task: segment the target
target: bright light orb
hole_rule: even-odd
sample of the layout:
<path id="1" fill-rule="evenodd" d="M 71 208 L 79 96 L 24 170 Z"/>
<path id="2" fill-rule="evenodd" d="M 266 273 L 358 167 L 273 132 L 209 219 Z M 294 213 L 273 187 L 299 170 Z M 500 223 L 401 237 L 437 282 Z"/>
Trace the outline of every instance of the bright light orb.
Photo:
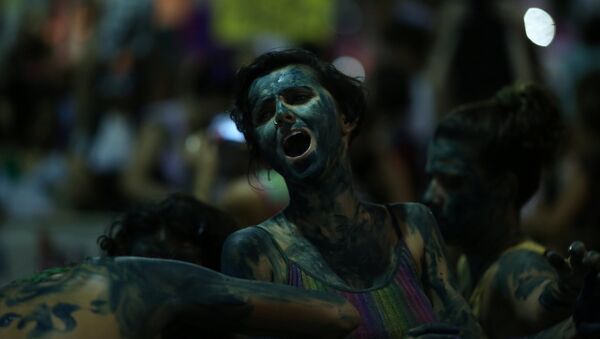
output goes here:
<path id="1" fill-rule="evenodd" d="M 539 8 L 529 8 L 524 15 L 524 22 L 526 35 L 534 44 L 545 47 L 549 45 L 553 41 L 555 34 L 555 24 L 553 18 L 545 11 Z"/>
<path id="2" fill-rule="evenodd" d="M 365 71 L 364 67 L 358 59 L 348 56 L 340 56 L 334 60 L 332 64 L 336 67 L 339 71 L 348 76 L 356 79 L 360 81 L 364 81 L 365 77 Z"/>

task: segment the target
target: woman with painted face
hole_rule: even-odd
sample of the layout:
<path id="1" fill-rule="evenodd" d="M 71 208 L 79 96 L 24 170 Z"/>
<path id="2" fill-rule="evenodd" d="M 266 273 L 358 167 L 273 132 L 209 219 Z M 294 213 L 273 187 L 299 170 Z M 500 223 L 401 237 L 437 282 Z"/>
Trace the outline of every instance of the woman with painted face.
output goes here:
<path id="1" fill-rule="evenodd" d="M 598 253 L 587 252 L 581 242 L 571 245 L 569 262 L 565 262 L 557 253 L 544 257 L 545 248 L 527 238 L 520 230 L 520 209 L 537 190 L 544 165 L 553 160 L 563 141 L 563 127 L 558 109 L 552 97 L 543 89 L 534 85 L 518 85 L 500 90 L 492 99 L 463 106 L 450 113 L 438 126 L 429 150 L 427 168 L 431 180 L 424 199 L 432 209 L 440 225 L 440 230 L 448 244 L 459 247 L 464 253 L 458 265 L 459 285 L 487 334 L 493 338 L 505 338 L 531 334 L 555 324 L 571 315 L 586 274 L 590 269 L 597 274 Z M 570 320 L 545 333 L 551 338 L 560 333 L 575 333 L 575 323 Z"/>
<path id="2" fill-rule="evenodd" d="M 302 50 L 289 50 L 264 54 L 238 72 L 234 106 L 231 116 L 245 136 L 251 152 L 284 177 L 289 193 L 289 204 L 285 209 L 260 224 L 234 233 L 225 242 L 222 259 L 222 271 L 233 276 L 291 285 L 306 289 L 328 291 L 344 296 L 358 309 L 363 322 L 352 336 L 356 338 L 400 338 L 412 328 L 419 328 L 408 333 L 415 336 L 431 334 L 451 335 L 461 329 L 464 337 L 479 337 L 479 329 L 464 300 L 450 282 L 441 238 L 432 215 L 426 207 L 418 204 L 377 205 L 360 200 L 354 187 L 348 154 L 349 144 L 358 130 L 365 108 L 365 98 L 360 82 L 344 75 L 312 54 Z"/>

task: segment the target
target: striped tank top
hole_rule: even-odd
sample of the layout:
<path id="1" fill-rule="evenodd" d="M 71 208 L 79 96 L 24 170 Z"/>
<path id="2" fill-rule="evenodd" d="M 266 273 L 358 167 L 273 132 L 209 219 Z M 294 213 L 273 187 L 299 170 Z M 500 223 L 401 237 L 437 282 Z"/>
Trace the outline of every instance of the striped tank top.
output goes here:
<path id="1" fill-rule="evenodd" d="M 276 245 L 288 265 L 288 273 L 287 284 L 305 289 L 330 292 L 345 297 L 358 311 L 361 317 L 361 325 L 348 337 L 358 339 L 403 338 L 407 330 L 422 324 L 437 321 L 430 301 L 425 294 L 418 276 L 412 255 L 405 244 L 394 214 L 390 212 L 394 228 L 397 233 L 400 242 L 396 248 L 397 265 L 394 271 L 383 285 L 368 289 L 357 290 L 332 285 L 306 271 L 299 265 L 285 256 L 283 252 L 277 244 Z"/>

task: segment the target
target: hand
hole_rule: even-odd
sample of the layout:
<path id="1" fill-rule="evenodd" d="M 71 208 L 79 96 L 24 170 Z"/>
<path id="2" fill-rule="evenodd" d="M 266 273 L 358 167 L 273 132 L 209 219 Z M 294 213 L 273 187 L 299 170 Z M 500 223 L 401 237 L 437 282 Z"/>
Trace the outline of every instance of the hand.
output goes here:
<path id="1" fill-rule="evenodd" d="M 556 252 L 549 252 L 546 254 L 549 261 L 556 270 L 559 276 L 559 289 L 562 293 L 573 294 L 578 293 L 575 304 L 575 309 L 573 315 L 573 319 L 575 323 L 577 338 L 583 338 L 592 337 L 597 338 L 600 334 L 600 254 L 595 251 L 587 251 L 582 242 L 577 241 L 572 243 L 569 249 L 570 257 L 566 260 Z"/>
<path id="2" fill-rule="evenodd" d="M 584 259 L 588 253 L 596 253 L 594 252 L 588 252 L 583 243 L 579 241 L 574 241 L 569 247 L 569 256 L 566 260 L 558 253 L 554 251 L 549 251 L 545 254 L 549 262 L 554 268 L 558 275 L 558 291 L 562 296 L 572 300 L 573 302 L 583 286 L 586 273 L 590 270 L 589 265 L 584 264 Z"/>
<path id="3" fill-rule="evenodd" d="M 596 338 L 600 337 L 600 264 L 600 253 L 593 251 L 588 251 L 583 260 L 583 264 L 590 269 L 584 279 L 583 287 L 577 299 L 575 310 L 573 316 L 576 328 L 577 338 Z"/>
<path id="4" fill-rule="evenodd" d="M 420 339 L 453 339 L 460 338 L 460 329 L 456 326 L 444 323 L 430 323 L 428 324 L 424 324 L 411 329 L 407 333 L 407 339 L 413 339 L 411 338 Z"/>

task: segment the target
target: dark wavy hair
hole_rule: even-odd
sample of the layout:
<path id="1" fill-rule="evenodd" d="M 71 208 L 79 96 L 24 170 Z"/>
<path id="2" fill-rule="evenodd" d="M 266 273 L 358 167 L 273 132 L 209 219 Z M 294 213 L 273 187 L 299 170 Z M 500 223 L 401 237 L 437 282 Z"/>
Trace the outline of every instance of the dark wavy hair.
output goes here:
<path id="1" fill-rule="evenodd" d="M 486 172 L 492 174 L 514 173 L 518 181 L 517 206 L 522 206 L 535 192 L 538 188 L 542 171 L 545 166 L 552 163 L 563 148 L 566 130 L 562 120 L 557 100 L 549 91 L 540 86 L 532 84 L 517 84 L 502 89 L 491 99 L 461 106 L 447 115 L 437 127 L 434 138 L 443 137 L 464 141 L 479 147 L 479 163 Z"/>
<path id="2" fill-rule="evenodd" d="M 104 256 L 124 256 L 131 255 L 135 245 L 146 237 L 164 230 L 177 238 L 189 240 L 200 249 L 202 265 L 218 271 L 220 267 L 220 255 L 222 244 L 229 232 L 237 229 L 235 221 L 227 214 L 186 194 L 176 193 L 157 203 L 147 203 L 132 208 L 121 215 L 109 226 L 105 234 L 101 236 L 96 240 Z M 178 249 L 163 246 L 158 248 L 153 247 L 149 253 L 144 253 L 144 256 L 167 259 L 186 260 L 178 256 Z"/>
<path id="3" fill-rule="evenodd" d="M 236 75 L 234 91 L 234 105 L 230 112 L 231 119 L 235 122 L 237 127 L 244 135 L 252 158 L 257 158 L 259 154 L 253 132 L 254 126 L 252 120 L 248 92 L 250 87 L 255 80 L 276 70 L 291 65 L 305 65 L 314 71 L 322 86 L 328 90 L 335 100 L 338 108 L 348 122 L 356 122 L 356 126 L 351 135 L 351 140 L 357 135 L 366 107 L 365 93 L 361 81 L 345 75 L 339 71 L 331 64 L 321 60 L 311 52 L 301 49 L 290 49 L 281 51 L 276 51 L 263 54 L 258 57 L 250 64 L 240 69 Z"/>

